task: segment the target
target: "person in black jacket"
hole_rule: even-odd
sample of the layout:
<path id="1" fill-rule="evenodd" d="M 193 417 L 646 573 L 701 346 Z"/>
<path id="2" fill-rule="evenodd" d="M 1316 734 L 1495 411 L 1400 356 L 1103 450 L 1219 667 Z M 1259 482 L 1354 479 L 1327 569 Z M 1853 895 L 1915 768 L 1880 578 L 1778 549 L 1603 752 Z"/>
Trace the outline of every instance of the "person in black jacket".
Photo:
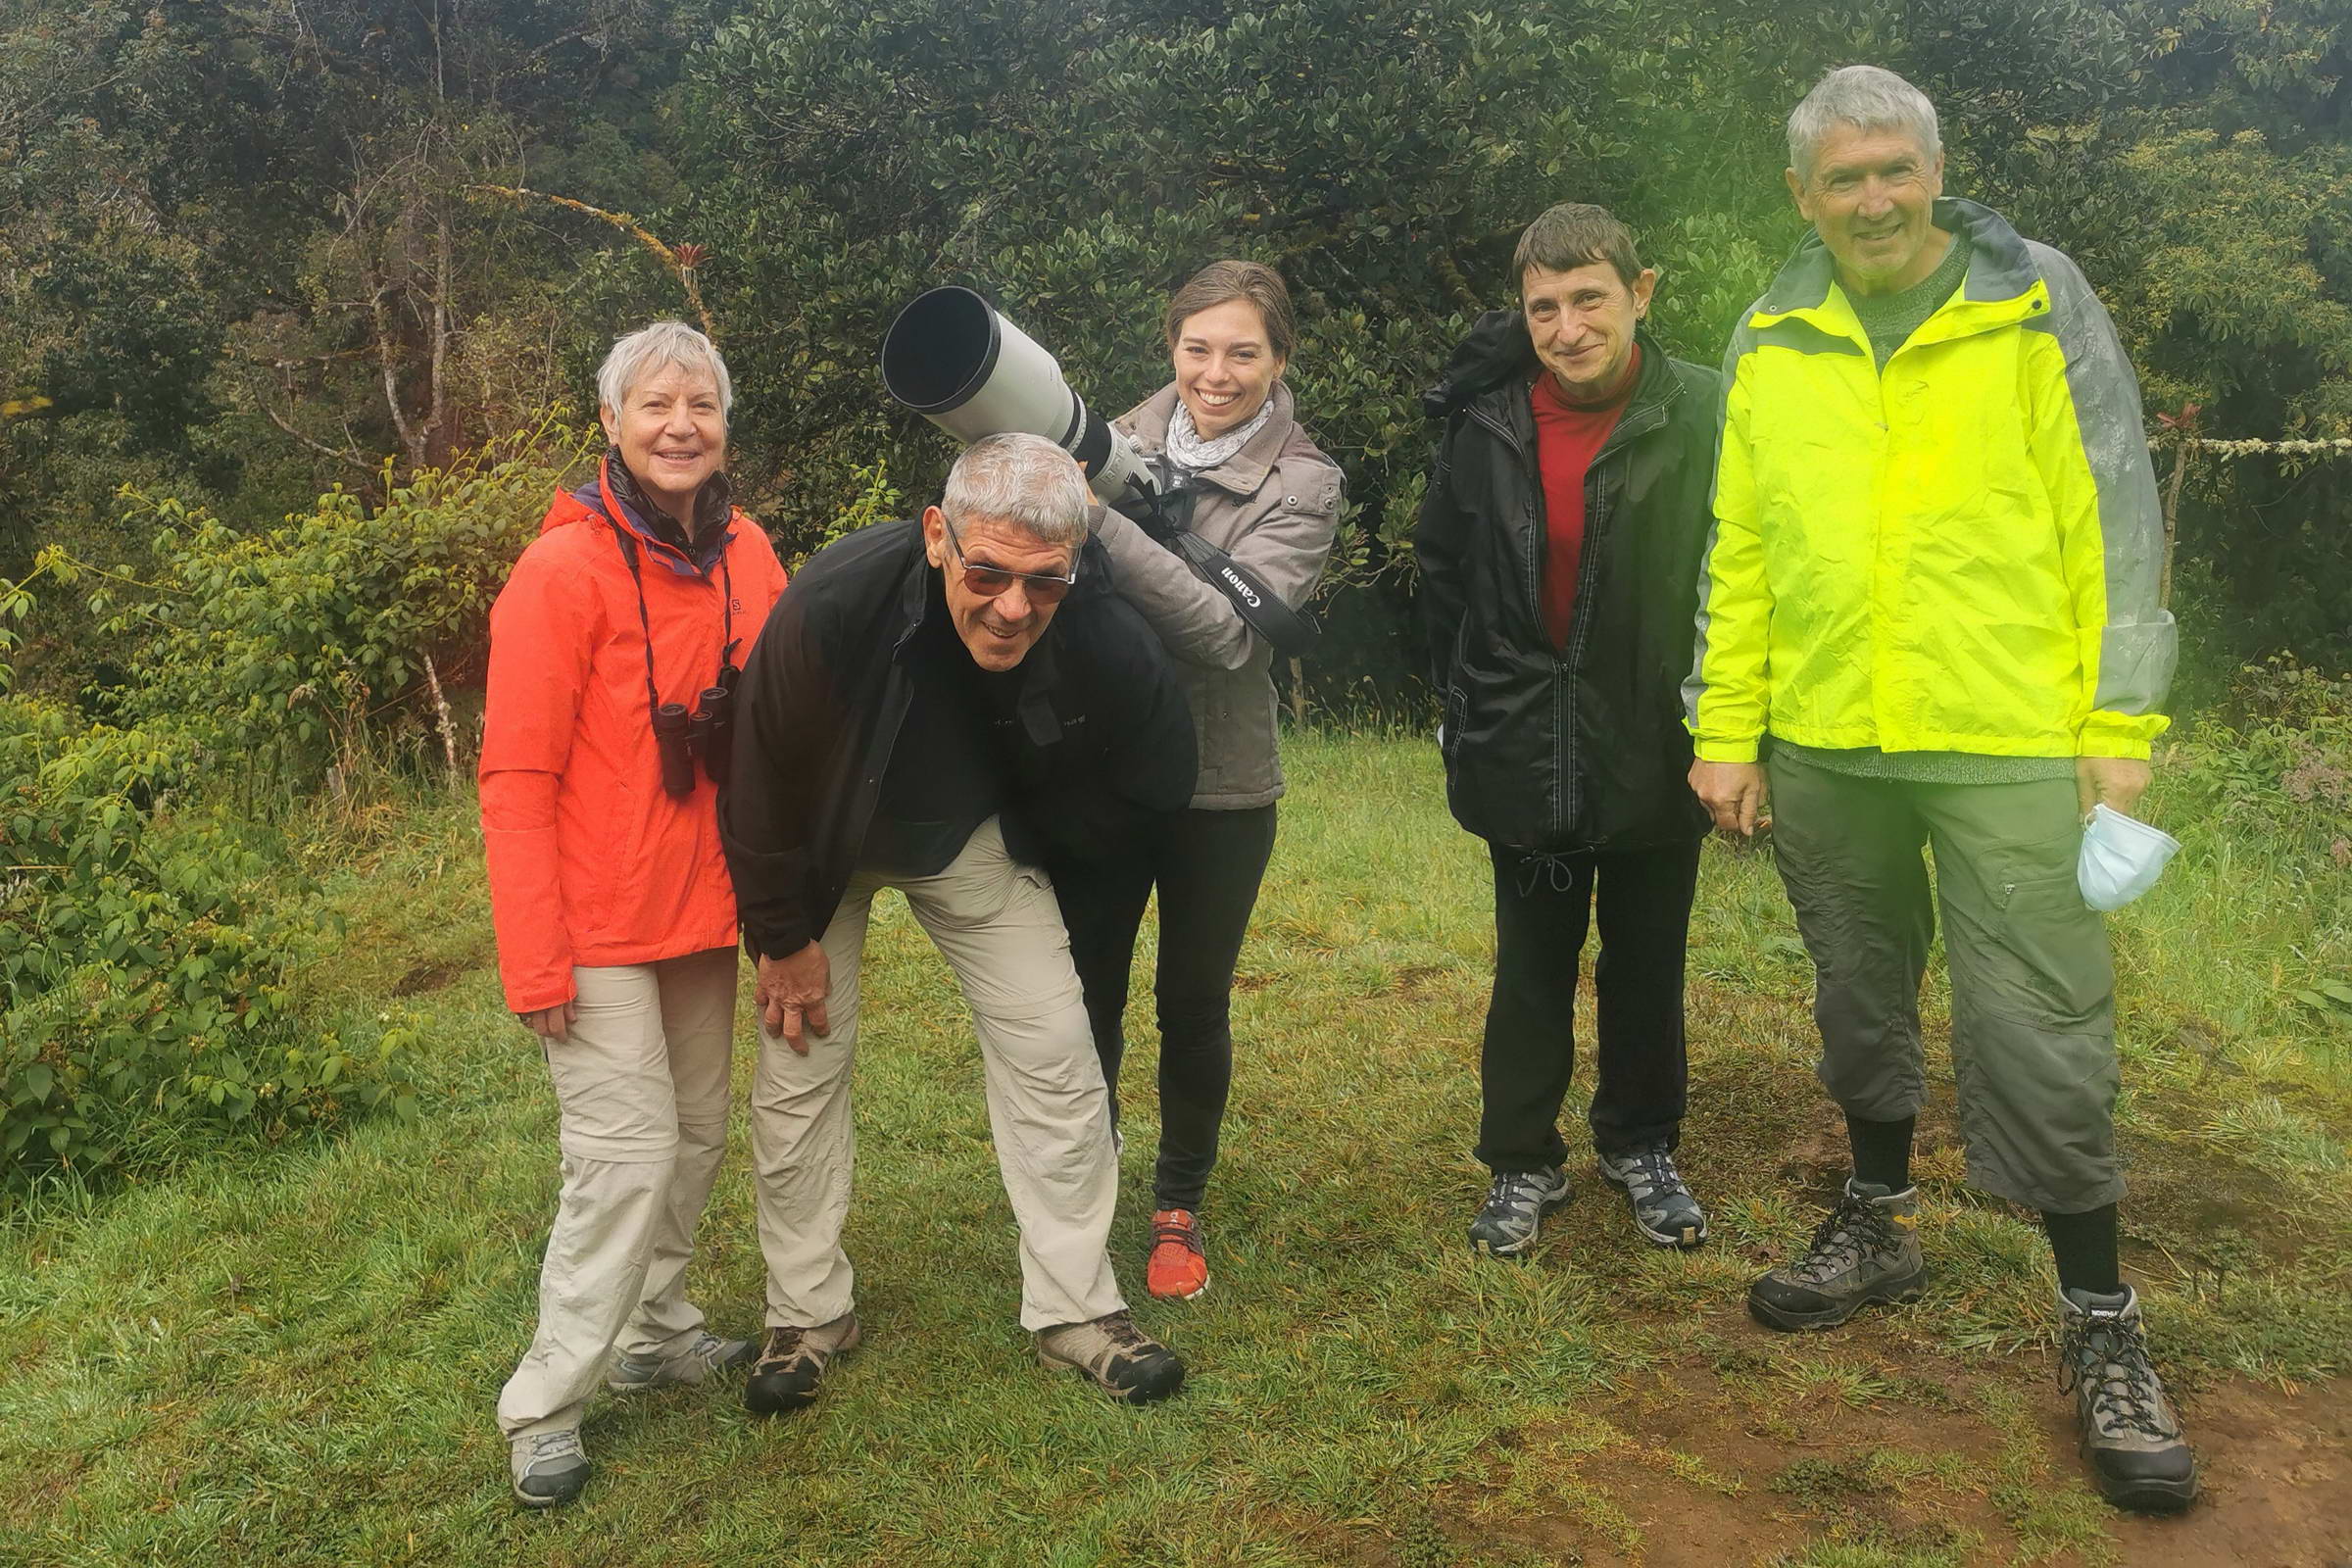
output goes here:
<path id="1" fill-rule="evenodd" d="M 1106 561 L 1088 535 L 1089 497 L 1077 465 L 1050 440 L 1004 434 L 973 444 L 953 467 L 941 502 L 915 521 L 877 524 L 824 549 L 793 578 L 755 646 L 739 688 L 732 770 L 719 827 L 757 974 L 762 1037 L 751 1107 L 760 1240 L 767 1270 L 767 1329 L 745 1395 L 755 1414 L 774 1414 L 811 1401 L 831 1358 L 858 1343 L 851 1265 L 841 1247 L 853 1152 L 848 1081 L 858 1029 L 858 967 L 872 899 L 896 886 L 960 981 L 983 1051 L 992 1130 L 1021 1237 L 1022 1319 L 1047 1363 L 1076 1369 L 1127 1403 L 1166 1397 L 1183 1382 L 1184 1363 L 1131 1322 L 1105 1251 L 1117 1182 L 1108 1102 L 1063 924 L 1039 859 L 1051 849 L 1181 808 L 1195 789 L 1193 725 L 1167 657 L 1136 610 L 1108 591 Z"/>
<path id="2" fill-rule="evenodd" d="M 1523 232 L 1514 260 L 1521 309 L 1483 316 L 1423 403 L 1443 430 L 1415 541 L 1434 683 L 1446 701 L 1441 738 L 1450 809 L 1464 828 L 1490 842 L 1495 889 L 1498 958 L 1483 1045 L 1480 1156 L 1494 1179 L 1469 1231 L 1473 1250 L 1519 1257 L 1570 1189 L 1557 1117 L 1572 1076 L 1578 959 L 1595 907 L 1601 946 L 1595 968 L 1599 1040 L 1591 1124 L 1601 1176 L 1625 1194 L 1638 1231 L 1657 1246 L 1697 1247 L 1707 1224 L 1673 1161 L 1687 1101 L 1683 995 L 1688 921 L 1707 816 L 1684 798 L 1691 746 L 1680 721 L 1679 683 L 1688 668 L 1715 447 L 1719 379 L 1713 371 L 1670 359 L 1642 326 L 1656 275 L 1639 266 L 1630 232 L 1602 208 L 1573 203 L 1551 208 Z"/>

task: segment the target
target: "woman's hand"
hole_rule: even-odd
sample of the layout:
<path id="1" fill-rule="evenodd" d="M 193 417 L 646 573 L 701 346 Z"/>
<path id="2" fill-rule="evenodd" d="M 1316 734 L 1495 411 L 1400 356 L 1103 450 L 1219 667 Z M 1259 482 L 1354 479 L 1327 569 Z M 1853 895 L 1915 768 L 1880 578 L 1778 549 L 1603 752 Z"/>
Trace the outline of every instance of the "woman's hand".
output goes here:
<path id="1" fill-rule="evenodd" d="M 568 1001 L 554 1006 L 516 1014 L 519 1021 L 528 1029 L 548 1044 L 562 1044 L 566 1042 L 568 1027 L 576 1017 L 576 1002 Z"/>
<path id="2" fill-rule="evenodd" d="M 796 1054 L 807 1054 L 806 1029 L 825 1034 L 830 1028 L 825 1003 L 829 992 L 829 963 L 821 945 L 813 941 L 787 958 L 760 957 L 757 969 L 756 998 L 763 1025 L 769 1033 L 780 1036 Z"/>

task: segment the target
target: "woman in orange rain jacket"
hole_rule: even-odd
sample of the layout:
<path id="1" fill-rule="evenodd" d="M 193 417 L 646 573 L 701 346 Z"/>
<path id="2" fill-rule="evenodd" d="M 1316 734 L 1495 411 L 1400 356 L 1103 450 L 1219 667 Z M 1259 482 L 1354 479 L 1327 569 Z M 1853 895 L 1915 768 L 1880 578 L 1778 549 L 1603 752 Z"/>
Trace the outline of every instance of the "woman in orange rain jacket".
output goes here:
<path id="1" fill-rule="evenodd" d="M 479 790 L 493 912 L 507 1003 L 541 1040 L 560 1106 L 563 1190 L 542 1271 L 537 1335 L 498 1400 L 516 1498 L 529 1507 L 568 1503 L 590 1475 L 578 1426 L 597 1381 L 620 1393 L 697 1382 L 749 1357 L 750 1344 L 713 1335 L 681 1288 L 694 1232 L 723 1152 L 738 965 L 736 906 L 717 836 L 715 780 L 725 771 L 728 689 L 786 577 L 762 529 L 731 505 L 724 462 L 732 384 L 722 358 L 704 334 L 667 320 L 618 339 L 598 374 L 600 416 L 612 445 L 593 481 L 558 497 L 495 604 Z"/>

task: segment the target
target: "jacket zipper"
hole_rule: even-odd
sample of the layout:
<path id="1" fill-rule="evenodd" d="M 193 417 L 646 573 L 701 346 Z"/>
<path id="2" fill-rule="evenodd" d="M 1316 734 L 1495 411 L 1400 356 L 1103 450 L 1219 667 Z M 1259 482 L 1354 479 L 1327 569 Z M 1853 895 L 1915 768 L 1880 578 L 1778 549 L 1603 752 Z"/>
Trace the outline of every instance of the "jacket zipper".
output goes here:
<path id="1" fill-rule="evenodd" d="M 1567 707 L 1568 686 L 1581 666 L 1590 630 L 1591 617 L 1573 612 L 1570 647 L 1553 653 L 1552 694 L 1555 772 L 1562 786 L 1554 792 L 1549 826 L 1550 842 L 1558 843 L 1581 808 L 1581 774 L 1577 768 Z M 1602 463 L 1663 423 L 1672 399 L 1682 391 L 1677 380 L 1664 396 L 1620 419 L 1588 469 L 1587 544 L 1606 532 L 1607 511 L 1592 504 L 1606 492 L 1600 481 Z M 1466 410 L 1473 420 L 1502 439 L 1528 474 L 1534 509 L 1543 509 L 1543 480 L 1540 466 L 1516 434 L 1473 403 Z M 1547 527 L 1536 528 L 1527 557 L 1531 566 L 1526 581 L 1528 607 L 1540 627 L 1543 621 L 1541 580 L 1548 546 Z M 1586 605 L 1597 579 L 1599 551 L 1587 548 L 1579 562 L 1578 606 Z"/>

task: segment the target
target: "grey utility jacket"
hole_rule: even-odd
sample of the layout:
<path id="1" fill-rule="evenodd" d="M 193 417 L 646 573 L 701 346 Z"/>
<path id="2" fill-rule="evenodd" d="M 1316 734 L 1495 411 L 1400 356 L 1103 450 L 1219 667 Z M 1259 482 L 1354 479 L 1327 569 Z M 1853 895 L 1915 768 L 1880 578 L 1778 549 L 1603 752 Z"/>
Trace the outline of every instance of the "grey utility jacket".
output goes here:
<path id="1" fill-rule="evenodd" d="M 1105 509 L 1099 534 L 1110 558 L 1114 587 L 1142 612 L 1173 657 L 1197 729 L 1200 765 L 1194 809 L 1241 809 L 1270 805 L 1282 795 L 1270 645 L 1250 629 L 1225 595 L 1122 514 Z M 1232 459 L 1199 475 L 1190 529 L 1253 571 L 1295 609 L 1307 600 L 1329 557 L 1343 502 L 1343 475 L 1297 423 L 1290 388 L 1277 382 L 1269 421 Z M 1148 459 L 1159 458 L 1177 401 L 1173 382 L 1115 421 Z"/>

